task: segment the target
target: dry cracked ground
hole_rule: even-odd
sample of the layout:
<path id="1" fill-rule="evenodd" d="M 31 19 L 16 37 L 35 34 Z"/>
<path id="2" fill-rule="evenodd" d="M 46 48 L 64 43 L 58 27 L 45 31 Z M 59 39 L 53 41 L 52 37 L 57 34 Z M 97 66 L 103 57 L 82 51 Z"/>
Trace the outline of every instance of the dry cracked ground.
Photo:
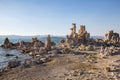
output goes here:
<path id="1" fill-rule="evenodd" d="M 120 55 L 118 55 L 110 56 L 102 58 L 99 58 L 98 55 L 85 55 L 63 54 L 58 54 L 57 56 L 53 58 L 50 62 L 44 63 L 45 64 L 34 65 L 28 68 L 14 68 L 5 72 L 1 73 L 0 74 L 0 80 L 120 80 Z M 110 68 L 110 70 L 109 70 L 105 68 Z"/>

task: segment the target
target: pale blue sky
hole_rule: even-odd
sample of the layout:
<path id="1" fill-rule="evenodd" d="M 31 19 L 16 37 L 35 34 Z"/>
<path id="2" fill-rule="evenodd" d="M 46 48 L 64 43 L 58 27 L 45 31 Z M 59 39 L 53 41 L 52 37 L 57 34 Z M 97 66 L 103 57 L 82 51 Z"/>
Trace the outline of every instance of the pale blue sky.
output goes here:
<path id="1" fill-rule="evenodd" d="M 86 25 L 86 27 L 87 31 L 91 33 L 91 35 L 99 35 L 103 36 L 106 32 L 107 31 L 112 29 L 116 32 L 119 32 L 120 34 L 120 0 L 0 0 L 0 35 L 44 35 L 48 34 L 57 35 L 65 35 L 70 33 L 70 30 L 72 23 L 76 23 L 77 24 L 77 28 L 78 30 L 81 24 Z"/>

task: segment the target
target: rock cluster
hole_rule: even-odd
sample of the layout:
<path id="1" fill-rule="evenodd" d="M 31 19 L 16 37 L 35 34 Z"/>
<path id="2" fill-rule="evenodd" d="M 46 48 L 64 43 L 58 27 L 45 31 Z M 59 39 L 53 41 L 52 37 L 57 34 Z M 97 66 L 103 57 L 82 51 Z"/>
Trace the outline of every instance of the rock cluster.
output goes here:
<path id="1" fill-rule="evenodd" d="M 110 56 L 115 55 L 116 55 L 120 54 L 120 50 L 117 48 L 113 46 L 109 47 L 107 47 L 101 46 L 100 55 L 103 57 L 112 55 Z"/>
<path id="2" fill-rule="evenodd" d="M 65 44 L 63 45 L 69 47 L 74 46 L 78 46 L 82 44 L 87 44 L 88 43 L 90 39 L 90 35 L 86 30 L 85 26 L 83 25 L 81 25 L 79 31 L 78 29 L 78 34 L 76 31 L 76 24 L 74 23 L 73 22 L 72 27 L 70 30 L 71 30 L 71 34 L 66 36 L 66 41 L 63 40 L 61 41 L 62 45 Z"/>
<path id="3" fill-rule="evenodd" d="M 51 38 L 49 34 L 46 39 L 45 43 L 44 43 L 36 38 L 31 38 L 33 39 L 29 42 L 25 42 L 23 41 L 16 43 L 14 43 L 14 44 L 10 42 L 8 38 L 6 38 L 3 45 L 1 46 L 5 49 L 16 49 L 20 51 L 22 53 L 29 53 L 29 55 L 33 56 L 43 54 L 48 53 L 48 52 L 56 49 L 55 45 L 57 45 L 55 43 L 51 41 Z M 5 55 L 8 56 L 12 56 L 10 55 Z"/>
<path id="4" fill-rule="evenodd" d="M 105 34 L 104 41 L 110 43 L 119 43 L 119 33 L 114 33 L 114 31 L 113 30 L 109 30 L 111 31 L 107 31 L 109 32 Z"/>
<path id="5" fill-rule="evenodd" d="M 6 38 L 2 46 L 2 47 L 6 49 L 9 48 L 14 48 L 12 46 L 14 45 L 8 40 L 10 39 Z"/>

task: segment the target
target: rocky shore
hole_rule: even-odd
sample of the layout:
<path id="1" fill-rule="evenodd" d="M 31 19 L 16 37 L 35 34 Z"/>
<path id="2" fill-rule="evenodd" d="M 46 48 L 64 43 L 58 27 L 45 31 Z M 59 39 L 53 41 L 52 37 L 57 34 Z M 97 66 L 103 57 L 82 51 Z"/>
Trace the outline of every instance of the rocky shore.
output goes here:
<path id="1" fill-rule="evenodd" d="M 53 41 L 52 43 L 50 35 L 47 36 L 45 43 L 44 43 L 36 38 L 32 38 L 31 42 L 26 42 L 22 41 L 14 44 L 7 38 L 5 40 L 2 46 L 1 47 L 5 49 L 16 49 L 22 53 L 24 54 L 28 54 L 34 58 L 32 59 L 26 59 L 22 64 L 21 62 L 16 60 L 12 61 L 9 61 L 6 68 L 5 69 L 1 69 L 0 74 L 0 80 L 105 80 L 103 79 L 110 80 L 120 80 L 120 39 L 119 34 L 111 30 L 105 34 L 105 35 L 104 39 L 94 39 L 90 38 L 90 33 L 87 32 L 85 25 L 81 25 L 77 33 L 76 29 L 76 25 L 74 22 L 72 25 L 71 32 L 70 34 L 66 36 L 66 40 L 61 40 L 59 44 L 57 46 Z M 5 56 L 13 56 L 9 54 L 8 54 Z"/>

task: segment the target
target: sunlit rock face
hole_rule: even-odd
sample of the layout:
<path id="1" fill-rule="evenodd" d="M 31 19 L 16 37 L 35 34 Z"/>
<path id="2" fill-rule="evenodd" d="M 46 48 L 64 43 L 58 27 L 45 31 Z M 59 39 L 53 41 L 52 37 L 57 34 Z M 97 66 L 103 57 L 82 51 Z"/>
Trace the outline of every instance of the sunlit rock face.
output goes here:
<path id="1" fill-rule="evenodd" d="M 113 32 L 115 31 L 111 30 L 109 31 L 105 34 L 104 41 L 110 43 L 119 43 L 119 33 L 115 33 Z"/>
<path id="2" fill-rule="evenodd" d="M 45 46 L 45 47 L 47 50 L 51 50 L 51 39 L 49 34 L 46 39 Z"/>
<path id="3" fill-rule="evenodd" d="M 71 34 L 66 36 L 66 44 L 68 44 L 68 46 L 74 46 L 82 44 L 86 44 L 89 40 L 90 39 L 90 35 L 86 30 L 85 26 L 83 25 L 81 25 L 79 31 L 78 29 L 78 34 L 76 31 L 76 24 L 74 23 L 73 22 L 72 27 L 70 30 L 71 30 Z"/>

